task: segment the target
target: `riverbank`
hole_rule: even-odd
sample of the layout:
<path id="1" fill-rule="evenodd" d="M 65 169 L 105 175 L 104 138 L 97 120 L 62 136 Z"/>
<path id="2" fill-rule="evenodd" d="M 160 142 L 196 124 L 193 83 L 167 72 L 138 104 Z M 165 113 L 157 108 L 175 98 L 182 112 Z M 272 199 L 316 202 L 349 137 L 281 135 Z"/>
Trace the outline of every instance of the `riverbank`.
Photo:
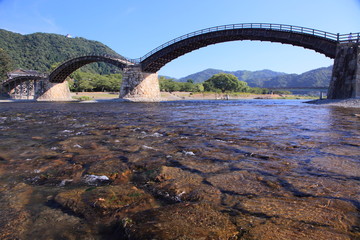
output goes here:
<path id="1" fill-rule="evenodd" d="M 241 93 L 230 94 L 208 93 L 203 93 L 181 92 L 161 92 L 161 98 L 165 101 L 188 100 L 213 100 L 230 99 L 228 100 L 235 99 L 314 99 L 309 97 L 303 97 L 295 95 L 290 95 L 268 94 L 263 94 Z M 112 99 L 120 97 L 118 92 L 74 92 L 70 94 L 74 99 L 84 97 L 88 97 L 95 100 L 102 99 Z"/>
<path id="2" fill-rule="evenodd" d="M 251 99 L 315 99 L 312 97 L 307 97 L 295 95 L 268 94 L 264 94 L 242 93 L 234 93 L 228 94 L 220 93 L 204 92 L 200 93 L 184 92 L 161 92 L 161 97 L 167 100 L 222 100 Z"/>
<path id="3" fill-rule="evenodd" d="M 349 108 L 360 108 L 360 99 L 318 99 L 306 102 L 306 103 L 312 104 L 323 105 L 335 106 Z"/>
<path id="4" fill-rule="evenodd" d="M 161 92 L 161 97 L 162 101 L 192 100 L 226 100 L 249 99 L 297 99 L 310 100 L 305 103 L 312 104 L 334 106 L 349 108 L 360 108 L 360 99 L 314 99 L 310 97 L 307 97 L 295 95 L 264 94 L 239 93 L 226 95 L 227 94 L 209 93 L 202 93 L 180 92 Z M 119 100 L 119 92 L 72 92 L 71 97 L 75 100 Z M 18 102 L 23 101 L 27 102 L 32 100 L 20 100 L 4 99 L 0 99 L 0 102 Z"/>

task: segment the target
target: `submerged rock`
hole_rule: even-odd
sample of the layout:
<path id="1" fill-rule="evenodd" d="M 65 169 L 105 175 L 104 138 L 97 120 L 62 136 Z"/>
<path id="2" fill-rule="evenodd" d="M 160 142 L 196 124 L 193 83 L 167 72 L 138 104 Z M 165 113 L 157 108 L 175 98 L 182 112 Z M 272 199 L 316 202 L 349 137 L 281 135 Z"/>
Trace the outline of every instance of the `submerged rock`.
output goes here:
<path id="1" fill-rule="evenodd" d="M 58 209 L 45 208 L 42 212 L 39 213 L 31 224 L 31 226 L 24 235 L 25 235 L 25 239 L 76 239 L 87 239 L 91 240 L 95 238 L 91 229 L 82 219 L 65 213 Z"/>
<path id="2" fill-rule="evenodd" d="M 132 185 L 128 184 L 125 184 L 120 186 L 105 186 L 97 187 L 95 186 L 91 187 L 71 190 L 60 193 L 55 197 L 55 201 L 65 208 L 69 209 L 77 215 L 83 216 L 90 222 L 109 221 L 109 222 L 113 221 L 115 216 L 123 216 L 126 214 L 139 211 L 143 211 L 158 206 L 156 202 L 152 196 Z"/>
<path id="3" fill-rule="evenodd" d="M 112 158 L 103 160 L 104 159 L 100 159 L 100 160 L 93 163 L 89 166 L 87 170 L 87 174 L 96 175 L 104 175 L 112 179 L 112 175 L 119 174 L 123 173 L 129 169 L 127 165 L 121 161 L 121 158 Z"/>
<path id="4" fill-rule="evenodd" d="M 137 213 L 129 218 L 124 218 L 123 223 L 124 233 L 128 239 L 134 240 L 143 239 L 215 239 L 237 239 L 238 231 L 234 224 L 232 224 L 228 217 L 220 212 L 215 210 L 211 205 L 205 204 L 199 204 L 180 203 Z"/>
<path id="5" fill-rule="evenodd" d="M 160 196 L 166 199 L 174 202 L 189 201 L 207 201 L 220 203 L 220 200 L 221 193 L 218 189 L 203 182 L 203 177 L 198 174 L 186 171 L 179 168 L 163 166 L 158 170 L 157 174 L 153 174 L 153 181 L 149 185 L 152 190 L 155 194 Z"/>
<path id="6" fill-rule="evenodd" d="M 0 200 L 1 204 L 0 211 L 0 239 L 22 239 L 22 236 L 29 224 L 30 214 L 26 207 L 30 201 L 31 195 L 33 192 L 33 188 L 28 185 L 23 183 L 19 183 L 15 185 L 9 184 L 3 184 L 1 181 L 0 194 Z"/>

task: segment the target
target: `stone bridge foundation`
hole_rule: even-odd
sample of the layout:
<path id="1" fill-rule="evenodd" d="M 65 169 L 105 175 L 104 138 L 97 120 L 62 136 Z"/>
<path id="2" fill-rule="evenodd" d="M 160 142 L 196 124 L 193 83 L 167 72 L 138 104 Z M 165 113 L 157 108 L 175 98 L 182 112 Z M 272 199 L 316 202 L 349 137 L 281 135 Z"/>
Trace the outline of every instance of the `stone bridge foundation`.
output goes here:
<path id="1" fill-rule="evenodd" d="M 345 44 L 339 44 L 337 47 L 334 63 L 332 76 L 328 92 L 328 99 L 360 98 L 360 43 L 347 43 Z"/>
<path id="2" fill-rule="evenodd" d="M 151 73 L 143 72 L 140 66 L 130 66 L 123 69 L 123 80 L 120 91 L 120 98 L 135 102 L 157 102 L 161 100 L 160 93 L 160 89 L 158 79 L 158 73 Z"/>
<path id="3" fill-rule="evenodd" d="M 70 93 L 70 91 L 67 80 L 61 83 L 52 83 L 47 79 L 43 80 L 43 85 L 42 90 L 37 93 L 34 98 L 38 101 L 68 101 L 72 99 Z"/>

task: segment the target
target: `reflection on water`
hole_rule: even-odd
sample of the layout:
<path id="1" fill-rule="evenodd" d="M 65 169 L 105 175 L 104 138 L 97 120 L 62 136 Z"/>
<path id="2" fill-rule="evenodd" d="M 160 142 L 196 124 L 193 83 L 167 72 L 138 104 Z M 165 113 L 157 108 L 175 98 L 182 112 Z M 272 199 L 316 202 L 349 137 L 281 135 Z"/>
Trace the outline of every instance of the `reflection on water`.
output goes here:
<path id="1" fill-rule="evenodd" d="M 346 109 L 302 104 L 298 101 L 268 100 L 247 100 L 243 101 L 188 101 L 144 104 L 138 103 L 0 103 L 0 239 L 7 239 L 246 239 L 360 239 L 360 126 L 359 109 Z"/>

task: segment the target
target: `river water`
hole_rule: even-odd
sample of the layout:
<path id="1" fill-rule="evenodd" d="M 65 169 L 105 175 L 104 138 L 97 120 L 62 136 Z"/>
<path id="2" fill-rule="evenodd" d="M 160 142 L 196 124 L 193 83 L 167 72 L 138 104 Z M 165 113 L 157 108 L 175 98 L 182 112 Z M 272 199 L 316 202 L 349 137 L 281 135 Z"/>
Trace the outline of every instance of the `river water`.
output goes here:
<path id="1" fill-rule="evenodd" d="M 360 109 L 349 109 L 305 104 L 298 100 L 239 100 L 235 101 L 185 101 L 154 103 L 101 102 L 95 103 L 0 103 L 0 239 L 318 239 L 360 239 Z"/>

